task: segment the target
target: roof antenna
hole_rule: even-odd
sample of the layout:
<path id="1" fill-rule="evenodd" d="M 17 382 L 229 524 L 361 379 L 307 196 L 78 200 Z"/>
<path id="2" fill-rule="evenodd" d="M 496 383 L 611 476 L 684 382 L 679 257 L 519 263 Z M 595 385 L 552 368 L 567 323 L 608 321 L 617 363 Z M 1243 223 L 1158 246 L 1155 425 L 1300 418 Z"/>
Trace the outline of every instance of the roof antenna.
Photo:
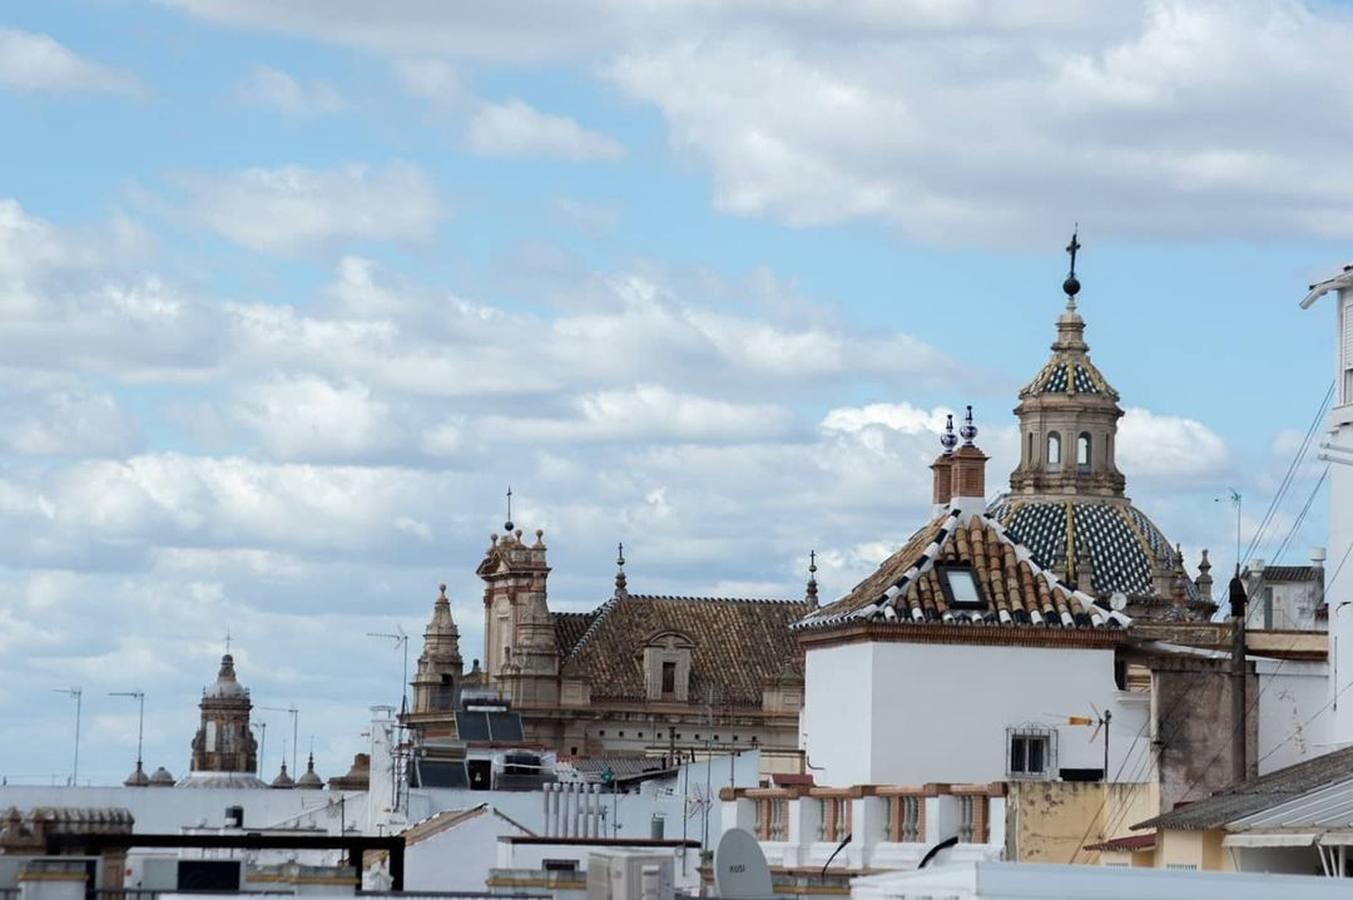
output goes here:
<path id="1" fill-rule="evenodd" d="M 1068 309 L 1074 310 L 1076 306 L 1075 298 L 1081 287 L 1075 273 L 1076 256 L 1081 246 L 1078 241 L 1078 222 L 1073 228 L 1073 237 L 1065 249 L 1070 257 L 1070 264 L 1069 273 L 1063 284 L 1063 289 L 1068 298 Z"/>
<path id="2" fill-rule="evenodd" d="M 514 528 L 514 524 L 512 520 L 512 490 L 509 484 L 506 494 L 506 507 L 507 511 L 506 520 L 504 524 L 504 531 L 510 534 Z"/>

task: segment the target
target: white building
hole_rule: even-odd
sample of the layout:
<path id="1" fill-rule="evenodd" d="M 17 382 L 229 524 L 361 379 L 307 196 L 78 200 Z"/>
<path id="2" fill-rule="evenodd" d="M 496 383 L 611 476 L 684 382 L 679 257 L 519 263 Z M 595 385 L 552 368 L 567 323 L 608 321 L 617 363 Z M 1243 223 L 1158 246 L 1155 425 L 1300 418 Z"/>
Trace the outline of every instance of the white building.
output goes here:
<path id="1" fill-rule="evenodd" d="M 1345 897 L 1348 889 L 1336 881 L 1307 876 L 1257 875 L 1151 869 L 1017 864 L 984 861 L 940 866 L 919 871 L 889 873 L 859 878 L 851 884 L 852 900 L 1014 900 L 1018 898 L 1039 898 L 1043 900 L 1125 900 L 1150 897 L 1160 900 L 1213 900 L 1222 896 L 1231 900 L 1298 900 Z"/>
<path id="2" fill-rule="evenodd" d="M 1327 421 L 1329 436 L 1322 458 L 1331 462 L 1329 474 L 1329 506 L 1330 514 L 1329 553 L 1338 561 L 1344 560 L 1353 546 L 1353 264 L 1337 275 L 1313 286 L 1300 305 L 1307 309 L 1328 292 L 1336 294 L 1336 364 L 1334 404 Z M 1333 710 L 1332 739 L 1337 744 L 1353 743 L 1353 703 L 1341 695 L 1353 682 L 1353 583 L 1346 579 L 1341 582 L 1331 580 L 1327 594 L 1330 667 L 1329 702 Z"/>

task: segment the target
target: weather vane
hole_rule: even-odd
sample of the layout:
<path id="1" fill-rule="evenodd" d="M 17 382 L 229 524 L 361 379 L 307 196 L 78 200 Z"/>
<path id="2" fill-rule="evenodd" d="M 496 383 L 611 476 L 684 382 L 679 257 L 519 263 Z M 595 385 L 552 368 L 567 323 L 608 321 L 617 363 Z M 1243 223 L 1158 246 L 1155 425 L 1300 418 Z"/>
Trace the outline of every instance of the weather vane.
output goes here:
<path id="1" fill-rule="evenodd" d="M 504 524 L 504 531 L 511 532 L 514 526 L 512 519 L 512 512 L 511 508 L 512 502 L 512 490 L 509 484 L 506 494 L 506 503 L 507 511 L 506 520 Z"/>

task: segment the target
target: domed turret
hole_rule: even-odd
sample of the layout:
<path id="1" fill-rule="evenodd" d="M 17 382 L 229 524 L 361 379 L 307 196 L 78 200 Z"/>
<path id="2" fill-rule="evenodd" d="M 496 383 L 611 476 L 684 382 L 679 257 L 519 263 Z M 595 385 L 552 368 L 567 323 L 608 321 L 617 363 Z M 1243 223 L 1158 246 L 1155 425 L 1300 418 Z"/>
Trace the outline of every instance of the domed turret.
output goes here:
<path id="1" fill-rule="evenodd" d="M 1118 393 L 1090 360 L 1084 336 L 1085 324 L 1075 299 L 1082 286 L 1075 274 L 1075 255 L 1081 246 L 1075 236 L 1067 249 L 1073 264 L 1063 287 L 1068 301 L 1057 321 L 1051 357 L 1019 394 L 1020 459 L 1010 478 L 1010 492 L 993 503 L 990 510 L 1015 539 L 1030 549 L 1039 565 L 1054 572 L 1069 585 L 1101 598 L 1120 592 L 1135 600 L 1129 615 L 1150 617 L 1154 608 L 1173 609 L 1172 616 L 1206 617 L 1212 606 L 1191 580 L 1179 578 L 1174 544 L 1125 496 L 1126 479 L 1116 466 L 1117 421 L 1123 416 Z M 1186 593 L 1180 606 L 1178 591 Z"/>
<path id="2" fill-rule="evenodd" d="M 291 789 L 295 787 L 295 782 L 288 773 L 285 761 L 283 761 L 279 773 L 270 784 L 271 789 Z"/>
<path id="3" fill-rule="evenodd" d="M 296 782 L 295 786 L 299 789 L 323 789 L 323 780 L 315 773 L 313 752 L 308 756 L 307 769 Z"/>
<path id="4" fill-rule="evenodd" d="M 247 697 L 247 691 L 238 681 L 235 673 L 233 656 L 229 652 L 222 657 L 221 664 L 216 682 L 205 690 L 204 696 L 215 699 L 222 698 L 228 698 L 235 699 Z"/>

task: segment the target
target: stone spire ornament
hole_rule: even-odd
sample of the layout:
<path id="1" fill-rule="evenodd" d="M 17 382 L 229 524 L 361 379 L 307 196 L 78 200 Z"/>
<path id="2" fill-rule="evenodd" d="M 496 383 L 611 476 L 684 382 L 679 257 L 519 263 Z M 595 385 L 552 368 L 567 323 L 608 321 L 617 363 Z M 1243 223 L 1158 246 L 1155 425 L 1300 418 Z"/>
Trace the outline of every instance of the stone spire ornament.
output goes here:
<path id="1" fill-rule="evenodd" d="M 623 550 L 623 542 L 619 542 L 617 546 L 617 572 L 615 576 L 615 587 L 614 596 L 618 598 L 628 596 L 627 587 L 627 578 L 624 570 L 625 560 Z"/>
<path id="2" fill-rule="evenodd" d="M 816 554 L 815 550 L 810 550 L 810 564 L 808 568 L 809 576 L 806 587 L 805 599 L 816 607 L 818 604 L 818 585 L 815 576 L 818 569 L 816 565 Z"/>

